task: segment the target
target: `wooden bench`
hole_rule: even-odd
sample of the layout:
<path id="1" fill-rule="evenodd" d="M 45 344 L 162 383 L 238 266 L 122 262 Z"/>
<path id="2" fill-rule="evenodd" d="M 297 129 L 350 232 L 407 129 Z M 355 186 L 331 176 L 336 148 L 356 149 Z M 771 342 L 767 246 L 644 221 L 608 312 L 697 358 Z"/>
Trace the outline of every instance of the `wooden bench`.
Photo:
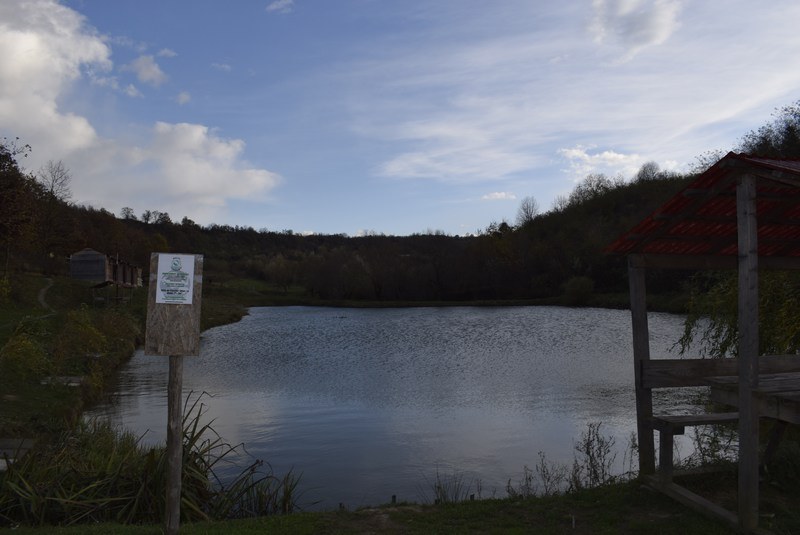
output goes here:
<path id="1" fill-rule="evenodd" d="M 686 427 L 704 425 L 724 424 L 737 423 L 739 419 L 739 412 L 727 412 L 723 413 L 712 413 L 692 415 L 660 415 L 651 417 L 651 424 L 653 428 L 659 431 L 659 472 L 661 476 L 662 484 L 671 483 L 674 470 L 673 439 L 675 435 L 683 435 Z"/>

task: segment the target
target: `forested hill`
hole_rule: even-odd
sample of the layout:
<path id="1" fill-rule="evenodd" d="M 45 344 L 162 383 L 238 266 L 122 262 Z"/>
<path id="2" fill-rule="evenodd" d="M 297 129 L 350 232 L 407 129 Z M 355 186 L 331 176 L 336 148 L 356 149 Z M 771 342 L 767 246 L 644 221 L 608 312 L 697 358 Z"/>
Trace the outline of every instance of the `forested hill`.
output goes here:
<path id="1" fill-rule="evenodd" d="M 588 177 L 546 214 L 529 211 L 515 224 L 493 223 L 477 235 L 465 237 L 431 233 L 401 237 L 380 235 L 349 237 L 342 235 L 302 235 L 222 225 L 200 226 L 187 219 L 176 224 L 165 213 L 148 218 L 118 217 L 105 210 L 75 206 L 63 200 L 40 179 L 19 173 L 10 150 L 4 151 L 2 199 L 3 259 L 7 275 L 22 271 L 67 274 L 69 255 L 89 246 L 146 268 L 152 251 L 202 253 L 205 257 L 206 280 L 211 285 L 242 277 L 259 279 L 319 299 L 397 301 L 450 301 L 528 299 L 561 295 L 570 281 L 577 299 L 592 292 L 624 292 L 627 286 L 623 259 L 604 255 L 601 249 L 683 186 L 685 178 L 657 175 L 627 183 L 597 175 Z"/>
<path id="2" fill-rule="evenodd" d="M 526 198 L 514 223 L 490 223 L 484 231 L 472 236 L 451 236 L 436 232 L 401 237 L 380 235 L 349 237 L 342 235 L 304 235 L 221 225 L 199 226 L 187 218 L 174 223 L 167 213 L 146 211 L 140 218 L 127 208 L 118 217 L 105 210 L 76 206 L 68 202 L 68 172 L 56 163 L 34 177 L 20 171 L 17 162 L 28 148 L 6 140 L 0 147 L 0 234 L 3 277 L 7 288 L 15 273 L 30 271 L 66 274 L 69 255 L 89 246 L 146 268 L 152 251 L 198 253 L 205 255 L 206 281 L 211 285 L 242 277 L 260 279 L 291 292 L 317 299 L 344 300 L 414 301 L 523 300 L 565 295 L 577 304 L 593 293 L 627 292 L 625 258 L 602 254 L 603 248 L 685 186 L 692 177 L 659 172 L 657 165 L 648 163 L 631 180 L 595 175 L 587 176 L 568 197 L 560 198 L 549 212 L 537 213 L 535 201 Z M 800 113 L 793 105 L 784 109 L 773 123 L 745 135 L 738 150 L 758 154 L 798 157 Z M 654 293 L 676 291 L 678 282 L 664 274 L 649 285 Z"/>

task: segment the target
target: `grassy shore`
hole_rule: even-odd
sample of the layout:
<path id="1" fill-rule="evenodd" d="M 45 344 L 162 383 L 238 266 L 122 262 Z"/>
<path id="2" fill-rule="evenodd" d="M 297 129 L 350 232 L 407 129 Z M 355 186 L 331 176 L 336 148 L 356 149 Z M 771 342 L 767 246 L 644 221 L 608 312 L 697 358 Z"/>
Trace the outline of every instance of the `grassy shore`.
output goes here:
<path id="1" fill-rule="evenodd" d="M 348 511 L 301 513 L 285 516 L 189 524 L 182 525 L 181 533 L 213 535 L 269 533 L 274 534 L 335 534 L 358 533 L 458 534 L 467 533 L 618 534 L 659 534 L 701 535 L 725 534 L 733 532 L 718 522 L 705 518 L 661 495 L 645 488 L 634 481 L 559 496 L 525 499 L 495 499 L 440 505 L 405 504 Z M 96 534 L 143 535 L 161 533 L 161 526 L 123 526 L 115 524 L 92 525 L 52 529 L 48 532 L 60 535 Z M 19 527 L 14 534 L 40 534 L 43 530 Z"/>

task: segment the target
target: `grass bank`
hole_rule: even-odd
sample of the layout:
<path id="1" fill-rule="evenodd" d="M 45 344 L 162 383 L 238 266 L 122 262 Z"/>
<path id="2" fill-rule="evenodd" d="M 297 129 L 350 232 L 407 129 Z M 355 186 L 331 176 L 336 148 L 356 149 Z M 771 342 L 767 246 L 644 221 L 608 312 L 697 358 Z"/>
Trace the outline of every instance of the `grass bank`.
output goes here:
<path id="1" fill-rule="evenodd" d="M 671 500 L 634 482 L 627 482 L 565 495 L 525 499 L 495 499 L 440 505 L 405 504 L 345 511 L 294 514 L 285 516 L 215 522 L 183 524 L 180 532 L 186 534 L 315 534 L 375 533 L 420 534 L 504 533 L 579 534 L 653 534 L 708 535 L 732 533 L 729 529 L 717 522 L 694 513 Z M 145 535 L 161 533 L 161 526 L 124 526 L 116 524 L 102 524 L 93 526 L 79 526 L 64 528 L 49 528 L 48 532 L 60 535 L 94 534 Z M 43 530 L 21 527 L 16 529 L 15 534 L 40 534 Z"/>

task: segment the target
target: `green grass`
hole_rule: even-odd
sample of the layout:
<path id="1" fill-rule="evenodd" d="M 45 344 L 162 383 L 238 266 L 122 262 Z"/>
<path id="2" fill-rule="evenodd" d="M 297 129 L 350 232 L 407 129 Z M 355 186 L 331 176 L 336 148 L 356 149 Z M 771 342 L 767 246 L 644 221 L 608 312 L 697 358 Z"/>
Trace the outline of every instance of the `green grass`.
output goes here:
<path id="1" fill-rule="evenodd" d="M 582 534 L 648 534 L 704 535 L 725 534 L 733 532 L 720 523 L 695 513 L 660 494 L 647 489 L 633 481 L 561 496 L 520 500 L 483 500 L 435 506 L 407 504 L 339 512 L 302 513 L 282 516 L 220 522 L 207 522 L 181 525 L 181 534 L 249 534 L 253 533 L 298 534 L 393 533 L 423 534 L 436 533 L 448 534 L 477 533 L 519 534 L 528 533 L 555 534 L 569 533 Z M 104 533 L 126 535 L 161 533 L 161 526 L 123 526 L 112 524 L 103 524 L 95 526 L 80 526 L 72 528 L 49 529 L 48 533 L 63 535 Z M 19 527 L 15 534 L 40 534 L 43 530 Z"/>
<path id="2" fill-rule="evenodd" d="M 49 309 L 43 308 L 38 299 L 40 290 L 48 285 L 48 278 L 38 274 L 21 273 L 12 275 L 12 290 L 8 298 L 0 301 L 0 348 L 6 345 L 15 333 L 24 332 L 32 336 L 42 348 L 52 356 L 52 352 L 59 341 L 59 335 L 70 322 L 70 314 L 86 303 L 94 314 L 103 309 L 94 305 L 92 290 L 87 283 L 63 277 L 52 277 L 53 283 L 44 296 Z M 87 397 L 87 389 L 55 385 L 41 385 L 38 378 L 27 381 L 12 377 L 6 373 L 0 373 L 0 437 L 28 436 L 34 437 L 60 431 L 77 417 Z M 141 289 L 134 293 L 135 299 L 125 307 L 132 309 L 138 306 L 143 311 L 145 290 Z M 115 354 L 106 356 L 118 361 L 128 356 Z M 127 344 L 116 344 L 117 347 L 133 347 L 135 340 L 129 340 Z M 62 370 L 62 374 L 81 375 L 68 370 Z M 102 389 L 102 385 L 95 384 L 93 387 Z M 133 314 L 143 316 L 140 311 Z"/>
<path id="3" fill-rule="evenodd" d="M 9 300 L 0 300 L 0 347 L 5 344 L 13 333 L 18 322 L 26 318 L 33 318 L 45 315 L 49 313 L 39 305 L 37 298 L 38 292 L 47 283 L 41 275 L 25 274 L 12 276 L 10 285 L 11 289 Z"/>

